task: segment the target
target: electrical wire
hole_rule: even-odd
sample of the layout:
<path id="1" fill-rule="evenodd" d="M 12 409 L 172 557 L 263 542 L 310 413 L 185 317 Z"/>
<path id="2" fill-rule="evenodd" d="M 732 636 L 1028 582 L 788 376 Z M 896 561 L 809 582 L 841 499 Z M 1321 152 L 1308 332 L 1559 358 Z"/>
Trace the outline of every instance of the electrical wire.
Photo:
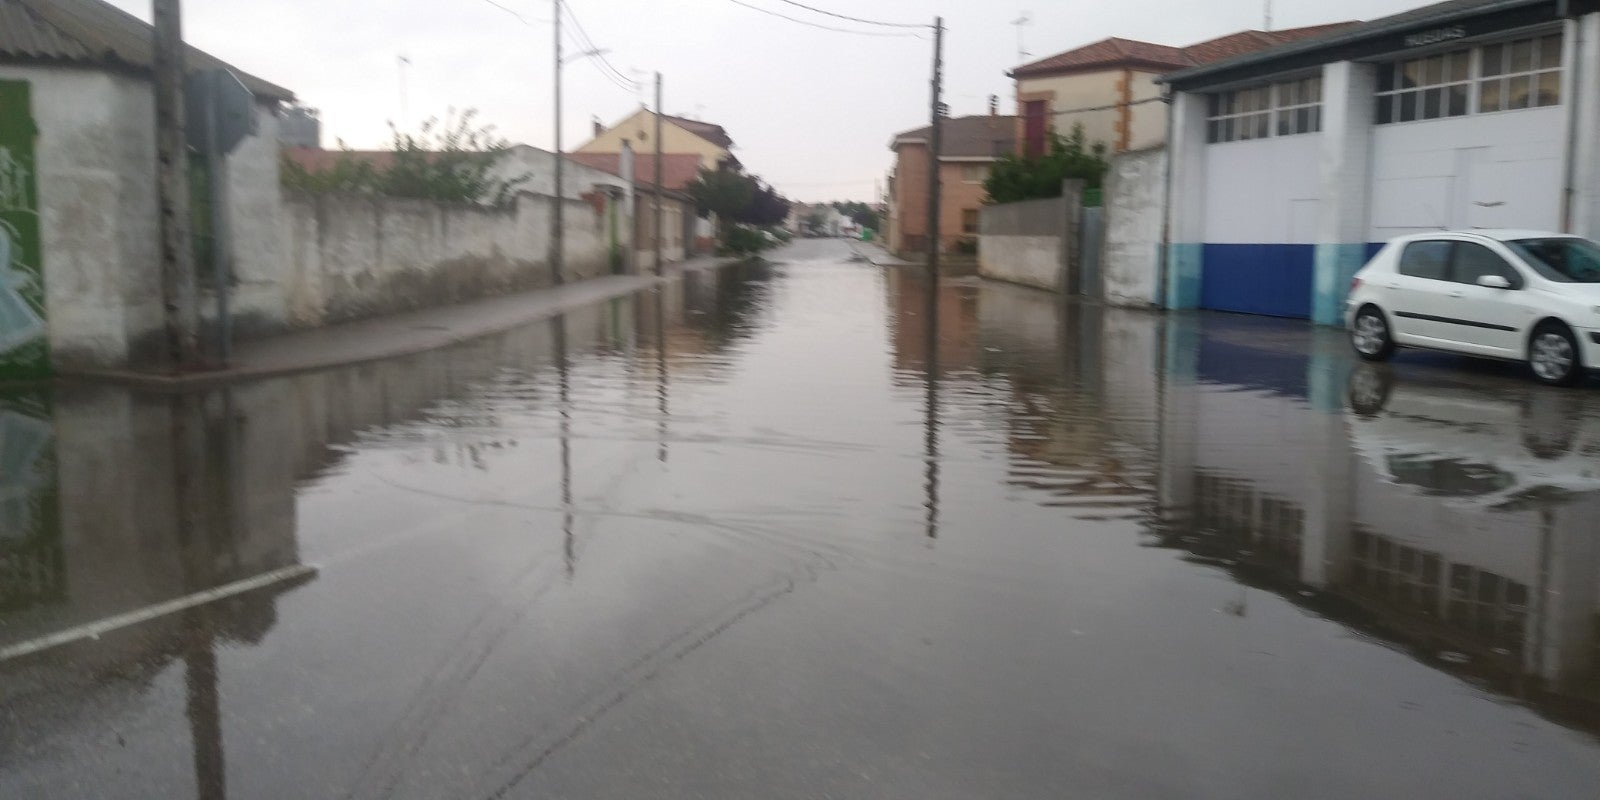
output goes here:
<path id="1" fill-rule="evenodd" d="M 638 83 L 624 74 L 608 61 L 593 39 L 589 35 L 574 11 L 566 0 L 560 0 L 559 4 L 573 24 L 573 28 L 568 31 L 575 29 L 582 42 L 575 42 L 575 46 L 592 54 L 588 60 L 594 61 L 598 71 L 620 89 L 631 94 L 638 92 Z"/>
<path id="2" fill-rule="evenodd" d="M 887 22 L 860 18 L 829 11 L 811 6 L 792 0 L 779 0 L 787 4 L 820 14 L 859 23 L 888 27 L 924 29 L 934 27 L 924 23 L 916 24 Z"/>
<path id="3" fill-rule="evenodd" d="M 530 22 L 518 12 L 507 6 L 493 0 L 484 0 L 482 1 L 512 16 L 526 26 L 531 26 Z"/>
<path id="4" fill-rule="evenodd" d="M 853 30 L 825 25 L 800 19 L 747 3 L 742 0 L 728 0 L 733 3 L 740 6 L 792 22 L 828 31 L 865 36 L 900 38 L 909 37 L 921 39 L 926 39 L 922 35 L 911 33 L 893 33 Z"/>

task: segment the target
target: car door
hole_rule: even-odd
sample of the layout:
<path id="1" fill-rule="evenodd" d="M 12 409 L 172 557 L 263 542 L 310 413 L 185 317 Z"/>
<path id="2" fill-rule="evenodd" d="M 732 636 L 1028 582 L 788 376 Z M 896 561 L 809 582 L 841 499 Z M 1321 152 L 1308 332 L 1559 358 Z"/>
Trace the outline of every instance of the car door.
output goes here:
<path id="1" fill-rule="evenodd" d="M 1447 294 L 1449 299 L 1447 316 L 1455 320 L 1456 336 L 1474 352 L 1499 357 L 1521 357 L 1522 333 L 1532 321 L 1534 310 L 1527 302 L 1526 279 L 1505 258 L 1485 244 L 1459 240 L 1453 249 L 1451 276 L 1455 284 Z M 1511 289 L 1495 289 L 1476 285 L 1479 278 L 1488 275 L 1503 277 L 1511 284 Z"/>
<path id="2" fill-rule="evenodd" d="M 1457 287 L 1450 279 L 1451 255 L 1454 241 L 1447 239 L 1429 239 L 1408 242 L 1399 255 L 1392 287 L 1388 290 L 1393 308 L 1389 309 L 1397 341 L 1430 346 L 1445 346 L 1454 342 L 1454 332 L 1449 324 L 1447 295 Z"/>

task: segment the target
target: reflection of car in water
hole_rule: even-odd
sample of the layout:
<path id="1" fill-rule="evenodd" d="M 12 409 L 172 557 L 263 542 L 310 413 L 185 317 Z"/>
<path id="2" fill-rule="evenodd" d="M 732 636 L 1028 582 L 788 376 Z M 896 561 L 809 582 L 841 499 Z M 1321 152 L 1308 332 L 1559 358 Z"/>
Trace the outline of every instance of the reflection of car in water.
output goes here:
<path id="1" fill-rule="evenodd" d="M 1600 407 L 1588 408 L 1583 395 L 1531 392 L 1510 397 L 1475 388 L 1395 381 L 1387 368 L 1363 364 L 1350 376 L 1351 437 L 1359 453 L 1391 482 L 1435 496 L 1492 508 L 1510 505 L 1529 498 L 1600 491 Z"/>

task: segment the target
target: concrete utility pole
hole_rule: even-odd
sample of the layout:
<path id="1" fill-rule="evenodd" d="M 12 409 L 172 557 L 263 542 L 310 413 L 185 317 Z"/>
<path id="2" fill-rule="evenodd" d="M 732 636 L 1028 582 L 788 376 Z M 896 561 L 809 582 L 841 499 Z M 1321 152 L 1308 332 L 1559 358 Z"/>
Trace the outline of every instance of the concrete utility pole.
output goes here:
<path id="1" fill-rule="evenodd" d="M 655 273 L 658 278 L 663 274 L 662 253 L 663 219 L 662 197 L 663 187 L 663 118 L 662 79 L 661 72 L 656 72 L 655 77 L 656 106 L 655 111 L 655 155 L 654 178 L 655 182 L 654 201 L 654 261 Z"/>
<path id="2" fill-rule="evenodd" d="M 199 363 L 198 308 L 192 244 L 184 93 L 185 63 L 180 0 L 153 0 L 153 70 L 156 128 L 159 223 L 161 246 L 161 286 L 168 360 L 173 368 L 193 368 Z"/>
<path id="3" fill-rule="evenodd" d="M 562 121 L 562 79 L 563 57 L 561 34 L 562 0 L 553 0 L 554 10 L 554 117 L 555 121 L 554 142 L 554 178 L 551 251 L 550 258 L 554 286 L 564 285 L 564 226 L 564 185 Z"/>
<path id="4" fill-rule="evenodd" d="M 932 87 L 929 174 L 928 225 L 928 270 L 930 281 L 937 281 L 941 239 L 940 233 L 941 197 L 942 188 L 940 173 L 940 163 L 942 151 L 942 121 L 943 115 L 942 92 L 942 46 L 944 30 L 941 17 L 936 17 L 935 30 Z M 929 291 L 935 291 L 936 287 L 931 286 Z"/>

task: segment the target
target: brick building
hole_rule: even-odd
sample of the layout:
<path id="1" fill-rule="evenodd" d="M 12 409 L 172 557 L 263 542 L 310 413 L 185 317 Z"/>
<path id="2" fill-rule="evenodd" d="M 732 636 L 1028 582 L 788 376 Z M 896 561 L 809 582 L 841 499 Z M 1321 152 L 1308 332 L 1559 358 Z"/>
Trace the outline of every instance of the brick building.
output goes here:
<path id="1" fill-rule="evenodd" d="M 940 162 L 942 197 L 940 230 L 942 251 L 950 251 L 963 239 L 976 240 L 979 213 L 986 196 L 984 184 L 993 163 L 1014 148 L 1016 117 L 989 115 L 946 119 L 942 125 L 942 152 Z M 900 254 L 922 253 L 927 249 L 927 213 L 929 192 L 930 126 L 898 134 L 889 145 L 896 154 L 896 164 L 890 180 L 886 238 L 889 249 Z"/>

